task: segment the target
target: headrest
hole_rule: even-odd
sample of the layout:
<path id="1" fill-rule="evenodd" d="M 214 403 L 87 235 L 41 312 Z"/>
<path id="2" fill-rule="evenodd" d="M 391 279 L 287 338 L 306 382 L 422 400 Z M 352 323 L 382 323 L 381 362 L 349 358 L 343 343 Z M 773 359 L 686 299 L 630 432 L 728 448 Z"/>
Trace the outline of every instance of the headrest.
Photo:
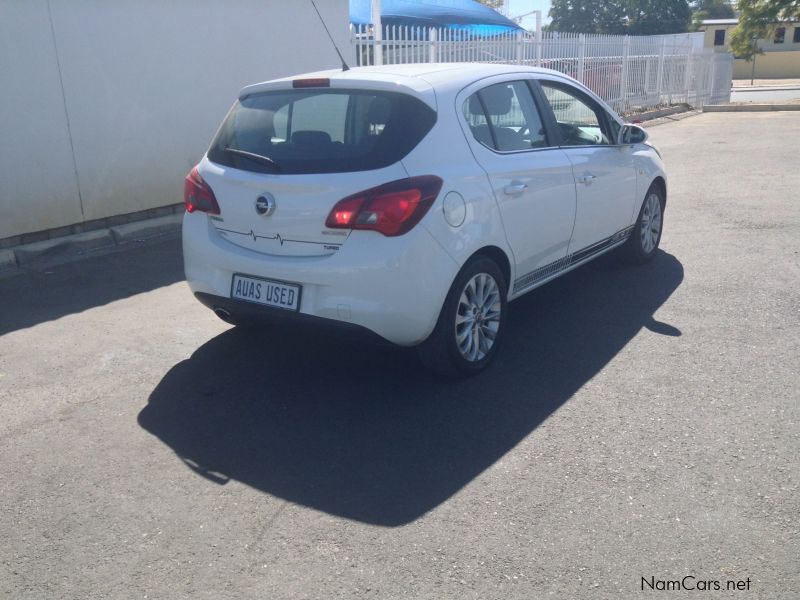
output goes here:
<path id="1" fill-rule="evenodd" d="M 499 116 L 508 114 L 511 110 L 511 105 L 514 93 L 512 88 L 502 84 L 483 89 L 479 92 L 488 113 L 493 116 Z M 478 108 L 480 104 L 474 95 L 470 100 L 470 111 L 474 114 L 482 114 L 482 110 L 478 112 L 473 112 L 473 99 L 476 103 Z"/>
<path id="2" fill-rule="evenodd" d="M 367 115 L 367 122 L 373 124 L 387 124 L 391 111 L 391 102 L 389 99 L 381 97 L 375 97 L 370 105 Z"/>
<path id="3" fill-rule="evenodd" d="M 292 143 L 303 146 L 323 146 L 331 143 L 331 137 L 327 132 L 312 130 L 302 130 L 293 132 L 291 138 Z"/>
<path id="4" fill-rule="evenodd" d="M 477 93 L 470 96 L 468 103 L 468 111 L 471 116 L 480 116 L 485 117 L 485 113 L 482 105 L 480 101 Z"/>

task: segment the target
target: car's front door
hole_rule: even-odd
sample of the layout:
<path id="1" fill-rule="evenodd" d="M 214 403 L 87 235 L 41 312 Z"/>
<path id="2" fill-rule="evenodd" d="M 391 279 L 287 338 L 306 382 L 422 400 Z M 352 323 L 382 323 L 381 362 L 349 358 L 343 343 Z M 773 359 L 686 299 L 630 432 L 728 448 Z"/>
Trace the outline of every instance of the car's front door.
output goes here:
<path id="1" fill-rule="evenodd" d="M 554 117 L 560 146 L 571 161 L 577 190 L 577 215 L 569 251 L 571 257 L 592 248 L 600 250 L 625 236 L 630 225 L 636 198 L 636 173 L 630 147 L 617 145 L 611 120 L 602 107 L 587 94 L 566 82 L 544 79 L 539 79 L 542 95 L 553 112 L 546 117 Z"/>
<path id="2" fill-rule="evenodd" d="M 516 262 L 516 278 L 511 287 L 514 293 L 525 290 L 559 271 L 567 254 L 576 212 L 575 184 L 570 160 L 548 137 L 529 85 L 525 80 L 496 82 L 476 90 L 468 89 L 461 97 L 466 134 L 477 160 L 489 176 L 500 211 L 507 238 Z"/>

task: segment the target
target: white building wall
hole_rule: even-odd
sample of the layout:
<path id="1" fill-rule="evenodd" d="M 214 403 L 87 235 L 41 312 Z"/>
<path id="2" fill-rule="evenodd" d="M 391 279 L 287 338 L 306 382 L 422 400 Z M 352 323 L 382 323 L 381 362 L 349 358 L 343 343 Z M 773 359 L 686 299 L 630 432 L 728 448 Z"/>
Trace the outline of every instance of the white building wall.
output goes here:
<path id="1" fill-rule="evenodd" d="M 0 195 L 0 238 L 181 202 L 183 176 L 200 159 L 218 125 L 241 87 L 250 83 L 312 70 L 337 67 L 340 63 L 309 1 L 275 0 L 173 0 L 168 3 L 152 0 L 0 0 Z M 317 0 L 318 6 L 347 60 L 353 58 L 348 29 L 348 0 Z"/>

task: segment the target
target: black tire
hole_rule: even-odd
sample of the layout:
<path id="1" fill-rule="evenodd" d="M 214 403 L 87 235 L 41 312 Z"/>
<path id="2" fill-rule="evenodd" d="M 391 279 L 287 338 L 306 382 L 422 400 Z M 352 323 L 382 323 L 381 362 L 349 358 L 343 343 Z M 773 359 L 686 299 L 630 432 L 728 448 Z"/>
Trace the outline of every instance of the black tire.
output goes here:
<path id="1" fill-rule="evenodd" d="M 478 255 L 469 260 L 456 277 L 446 297 L 436 325 L 428 339 L 417 347 L 418 356 L 426 367 L 440 374 L 456 377 L 465 377 L 479 372 L 488 366 L 496 354 L 504 333 L 507 316 L 507 283 L 502 271 L 494 261 L 486 256 Z M 465 294 L 468 284 L 483 281 L 488 288 L 492 285 L 483 277 L 475 278 L 482 275 L 489 276 L 496 286 L 499 296 L 500 313 L 496 320 L 497 328 L 489 348 L 484 351 L 481 343 L 474 344 L 471 348 L 479 348 L 473 360 L 466 358 L 460 349 L 457 339 L 457 330 L 463 332 L 471 328 L 475 337 L 486 343 L 495 324 L 495 318 L 484 321 L 482 316 L 477 320 L 478 324 L 470 327 L 469 323 L 457 325 L 456 320 L 459 309 L 467 308 L 461 301 L 462 294 Z M 487 306 L 486 315 L 494 315 L 496 304 L 493 291 L 486 301 L 491 302 L 491 306 Z M 480 336 L 476 331 L 480 327 Z"/>
<path id="2" fill-rule="evenodd" d="M 623 256 L 630 262 L 637 264 L 643 264 L 652 260 L 658 250 L 663 229 L 665 204 L 664 194 L 660 186 L 653 184 L 649 189 L 643 201 L 633 230 L 628 240 L 623 246 Z M 653 205 L 650 197 L 657 197 L 659 209 L 659 217 L 658 230 L 654 240 L 650 237 L 650 244 L 646 241 L 647 233 L 643 230 L 646 228 L 645 219 L 649 219 L 648 214 Z"/>

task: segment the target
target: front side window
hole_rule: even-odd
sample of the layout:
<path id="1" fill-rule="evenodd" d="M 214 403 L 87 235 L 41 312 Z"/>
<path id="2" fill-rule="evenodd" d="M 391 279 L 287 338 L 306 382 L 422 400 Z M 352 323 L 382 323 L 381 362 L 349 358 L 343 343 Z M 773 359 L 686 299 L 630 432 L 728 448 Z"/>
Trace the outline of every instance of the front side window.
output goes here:
<path id="1" fill-rule="evenodd" d="M 529 150 L 548 146 L 548 144 L 542 121 L 527 84 L 522 81 L 516 81 L 488 86 L 468 98 L 463 107 L 464 115 L 476 140 L 491 149 L 503 152 Z"/>
<path id="2" fill-rule="evenodd" d="M 715 31 L 714 36 L 714 46 L 724 46 L 725 42 L 725 29 L 720 29 Z"/>
<path id="3" fill-rule="evenodd" d="M 779 27 L 775 30 L 774 43 L 779 44 L 784 43 L 786 30 L 785 27 Z"/>
<path id="4" fill-rule="evenodd" d="M 549 81 L 543 80 L 540 83 L 545 96 L 555 116 L 561 136 L 561 143 L 565 146 L 600 145 L 607 145 L 612 144 L 613 134 L 606 122 L 603 110 L 588 98 L 577 90 L 573 90 L 570 86 Z"/>
<path id="5" fill-rule="evenodd" d="M 794 28 L 793 39 L 793 43 L 800 43 L 800 27 L 796 27 Z"/>
<path id="6" fill-rule="evenodd" d="M 435 124 L 436 112 L 419 100 L 406 94 L 378 91 L 326 89 L 295 89 L 254 94 L 241 99 L 234 107 L 221 127 L 208 152 L 208 159 L 219 164 L 249 171 L 288 174 L 302 174 L 361 171 L 386 167 L 400 160 L 420 142 Z"/>

